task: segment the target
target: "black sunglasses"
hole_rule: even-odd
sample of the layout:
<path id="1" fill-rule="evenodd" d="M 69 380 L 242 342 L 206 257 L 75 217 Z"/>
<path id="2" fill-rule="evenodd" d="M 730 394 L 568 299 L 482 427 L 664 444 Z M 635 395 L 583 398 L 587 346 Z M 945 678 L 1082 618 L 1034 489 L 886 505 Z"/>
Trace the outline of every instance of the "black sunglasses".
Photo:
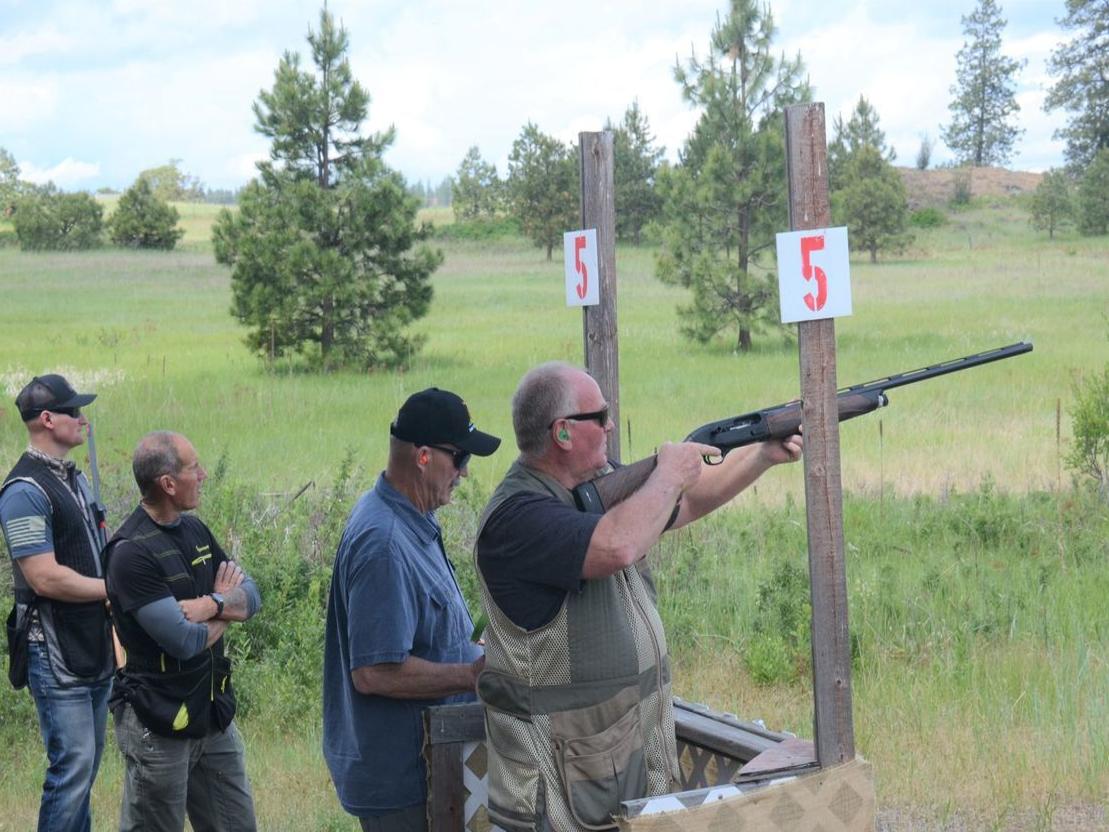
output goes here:
<path id="1" fill-rule="evenodd" d="M 552 421 L 548 427 L 553 427 L 554 424 L 561 419 L 577 421 L 595 421 L 602 429 L 606 428 L 609 420 L 609 406 L 605 405 L 602 409 L 596 411 L 585 413 L 579 413 L 558 418 Z"/>
<path id="2" fill-rule="evenodd" d="M 48 412 L 68 416 L 72 418 L 78 418 L 81 414 L 81 409 L 77 407 L 75 408 L 47 408 L 39 412 Z"/>
<path id="3" fill-rule="evenodd" d="M 455 468 L 460 471 L 466 467 L 472 455 L 471 452 L 463 450 L 435 445 L 426 445 L 428 447 L 442 451 L 450 454 Z"/>

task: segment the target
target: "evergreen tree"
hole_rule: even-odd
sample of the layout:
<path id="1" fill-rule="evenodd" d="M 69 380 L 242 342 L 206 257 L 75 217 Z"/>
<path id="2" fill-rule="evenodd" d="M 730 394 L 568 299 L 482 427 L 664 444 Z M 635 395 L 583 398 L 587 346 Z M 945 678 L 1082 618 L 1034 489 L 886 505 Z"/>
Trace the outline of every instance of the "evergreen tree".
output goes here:
<path id="1" fill-rule="evenodd" d="M 185 232 L 177 226 L 180 214 L 172 205 L 156 196 L 149 180 L 140 177 L 121 197 L 115 211 L 107 222 L 111 241 L 119 246 L 137 248 L 172 249 Z"/>
<path id="2" fill-rule="evenodd" d="M 1053 169 L 1045 173 L 1032 197 L 1030 208 L 1031 215 L 1030 222 L 1036 229 L 1049 231 L 1049 238 L 1053 238 L 1055 230 L 1072 221 L 1074 216 L 1074 203 L 1071 180 L 1064 171 Z"/>
<path id="3" fill-rule="evenodd" d="M 452 196 L 452 207 L 456 221 L 492 220 L 501 211 L 503 204 L 503 185 L 498 176 L 496 166 L 483 160 L 478 146 L 471 146 L 460 164 L 453 183 Z"/>
<path id="4" fill-rule="evenodd" d="M 940 129 L 943 140 L 955 154 L 958 162 L 975 166 L 1004 165 L 1010 160 L 1014 144 L 1024 131 L 1015 125 L 1014 118 L 1020 108 L 1015 98 L 1015 75 L 1027 63 L 1006 57 L 1001 52 L 1001 33 L 1006 23 L 995 0 L 980 0 L 971 15 L 961 17 L 966 41 L 957 55 L 957 80 L 950 90 L 954 97 L 949 107 L 952 117 L 951 124 Z"/>
<path id="5" fill-rule="evenodd" d="M 534 123 L 528 122 L 512 146 L 508 164 L 508 190 L 512 215 L 518 220 L 525 235 L 538 247 L 546 249 L 546 258 L 551 261 L 554 247 L 560 245 L 563 233 L 578 227 L 580 219 L 579 174 L 575 151 L 552 137 L 542 133 Z"/>
<path id="6" fill-rule="evenodd" d="M 926 131 L 921 137 L 921 144 L 916 159 L 916 168 L 923 171 L 929 167 L 931 160 L 931 156 L 934 144 L 934 140 L 930 138 Z"/>
<path id="7" fill-rule="evenodd" d="M 616 209 L 616 232 L 619 239 L 632 239 L 639 246 L 643 227 L 658 216 L 662 204 L 655 187 L 655 180 L 664 148 L 655 146 L 648 121 L 635 100 L 626 110 L 621 125 L 615 127 L 609 122 L 605 128 L 614 131 L 614 197 Z"/>
<path id="8" fill-rule="evenodd" d="M 829 189 L 836 190 L 842 186 L 842 178 L 846 163 L 857 151 L 864 147 L 875 148 L 886 161 L 891 162 L 896 158 L 895 150 L 886 146 L 885 133 L 879 127 L 879 117 L 875 109 L 865 97 L 861 95 L 848 121 L 844 123 L 842 117 L 837 115 L 833 123 L 833 139 L 828 146 Z"/>
<path id="9" fill-rule="evenodd" d="M 846 222 L 851 249 L 869 251 L 871 263 L 877 262 L 879 251 L 900 252 L 913 239 L 907 229 L 909 216 L 906 191 L 900 176 L 890 163 L 884 159 L 876 147 L 864 144 L 853 153 L 844 166 L 842 191 L 836 195 L 837 213 L 842 213 L 842 221 Z"/>
<path id="10" fill-rule="evenodd" d="M 217 260 L 232 267 L 233 314 L 251 329 L 246 342 L 261 353 L 276 357 L 290 350 L 304 352 L 328 365 L 349 360 L 364 366 L 403 363 L 417 350 L 422 340 L 405 333 L 405 326 L 427 313 L 432 294 L 429 277 L 442 260 L 442 254 L 415 244 L 427 238 L 431 227 L 415 225 L 417 201 L 408 195 L 404 179 L 386 166 L 381 156 L 394 137 L 393 131 L 365 136 L 358 131 L 368 112 L 370 96 L 352 75 L 347 54 L 350 39 L 325 8 L 320 12 L 319 31 L 307 34 L 315 72 L 302 69 L 299 54 L 286 52 L 279 62 L 272 91 L 262 91 L 253 107 L 258 131 L 271 139 L 270 161 L 258 163 L 259 176 L 242 191 L 239 212 L 221 211 L 212 237 Z"/>
<path id="11" fill-rule="evenodd" d="M 1066 140 L 1065 156 L 1074 173 L 1080 172 L 1093 161 L 1099 150 L 1109 147 L 1109 0 L 1066 0 L 1066 14 L 1058 24 L 1074 33 L 1072 38 L 1057 47 L 1048 62 L 1049 72 L 1058 78 L 1045 99 L 1045 111 L 1064 109 L 1071 115 L 1067 126 L 1056 130 L 1053 137 Z"/>
<path id="12" fill-rule="evenodd" d="M 685 65 L 677 64 L 674 73 L 686 100 L 701 110 L 700 118 L 682 151 L 680 165 L 659 175 L 659 186 L 664 199 L 665 247 L 658 260 L 657 275 L 664 282 L 689 288 L 693 303 L 678 308 L 683 334 L 703 344 L 725 329 L 735 329 L 738 350 L 750 350 L 753 334 L 777 323 L 777 283 L 771 271 L 775 234 L 787 225 L 787 183 L 785 173 L 782 107 L 808 99 L 808 85 L 802 78 L 802 59 L 776 59 L 771 50 L 775 30 L 770 12 L 754 0 L 731 0 L 728 15 L 714 27 L 705 59 L 692 55 Z"/>
<path id="13" fill-rule="evenodd" d="M 1093 161 L 1089 164 L 1080 181 L 1078 191 L 1078 228 L 1081 233 L 1087 235 L 1104 235 L 1109 233 L 1109 148 L 1103 148 L 1097 154 Z"/>
<path id="14" fill-rule="evenodd" d="M 183 172 L 180 168 L 181 159 L 171 159 L 167 164 L 141 171 L 137 179 L 147 182 L 155 198 L 163 202 L 202 201 L 204 192 L 203 186 L 197 178 Z"/>

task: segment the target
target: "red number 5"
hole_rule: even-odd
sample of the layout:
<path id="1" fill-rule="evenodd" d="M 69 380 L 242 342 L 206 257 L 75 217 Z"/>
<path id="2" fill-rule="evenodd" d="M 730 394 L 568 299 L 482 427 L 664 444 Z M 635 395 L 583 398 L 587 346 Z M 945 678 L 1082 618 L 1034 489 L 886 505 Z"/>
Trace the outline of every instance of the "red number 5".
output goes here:
<path id="1" fill-rule="evenodd" d="M 827 299 L 827 283 L 825 271 L 811 263 L 811 252 L 824 250 L 825 240 L 824 235 L 801 237 L 802 273 L 806 280 L 816 280 L 816 296 L 808 292 L 803 298 L 804 302 L 811 311 L 820 311 L 824 306 Z"/>
<path id="2" fill-rule="evenodd" d="M 580 300 L 584 299 L 588 291 L 588 272 L 585 264 L 581 259 L 581 253 L 587 244 L 587 238 L 584 235 L 574 238 L 575 258 L 575 269 L 581 276 L 581 280 L 576 287 L 576 292 Z"/>

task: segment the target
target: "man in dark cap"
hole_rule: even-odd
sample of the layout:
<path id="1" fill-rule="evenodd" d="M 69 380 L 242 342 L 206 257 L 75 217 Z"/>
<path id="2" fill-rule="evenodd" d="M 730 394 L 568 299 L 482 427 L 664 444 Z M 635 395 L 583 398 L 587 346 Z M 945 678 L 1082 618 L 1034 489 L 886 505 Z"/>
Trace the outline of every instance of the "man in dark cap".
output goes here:
<path id="1" fill-rule="evenodd" d="M 498 448 L 501 439 L 476 430 L 463 400 L 449 391 L 431 388 L 410 396 L 392 425 L 388 463 L 373 489 L 362 495 L 348 520 L 336 554 L 326 625 L 323 704 L 324 712 L 324 753 L 343 809 L 360 818 L 362 829 L 378 832 L 415 832 L 426 829 L 426 777 L 421 754 L 423 735 L 421 711 L 429 705 L 473 699 L 477 675 L 485 663 L 480 648 L 471 641 L 473 624 L 447 558 L 435 510 L 449 503 L 472 455 L 489 456 Z"/>
<path id="2" fill-rule="evenodd" d="M 91 828 L 90 793 L 102 755 L 108 702 L 114 666 L 100 555 L 104 544 L 104 524 L 86 479 L 65 456 L 82 443 L 89 422 L 80 410 L 96 398 L 94 394 L 79 394 L 61 375 L 51 374 L 35 377 L 17 396 L 16 404 L 29 435 L 29 446 L 0 486 L 0 524 L 12 559 L 15 606 L 10 621 L 26 644 L 27 671 L 25 680 L 35 701 L 48 764 L 39 811 L 38 830 L 87 830 Z"/>

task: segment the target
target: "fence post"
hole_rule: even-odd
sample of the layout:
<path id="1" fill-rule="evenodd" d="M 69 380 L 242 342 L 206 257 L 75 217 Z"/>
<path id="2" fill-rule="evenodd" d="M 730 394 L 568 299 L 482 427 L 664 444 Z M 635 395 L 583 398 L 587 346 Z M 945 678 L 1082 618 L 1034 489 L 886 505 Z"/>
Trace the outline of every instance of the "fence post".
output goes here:
<path id="1" fill-rule="evenodd" d="M 823 766 L 851 760 L 855 757 L 851 689 L 851 656 L 848 625 L 838 421 L 834 319 L 800 322 L 798 328 L 804 438 L 804 467 L 812 609 L 812 644 L 814 687 L 814 729 L 817 760 Z M 831 226 L 828 192 L 826 134 L 823 104 L 813 103 L 786 108 L 785 117 L 790 230 L 804 230 Z"/>
<path id="2" fill-rule="evenodd" d="M 606 130 L 601 132 L 579 132 L 581 175 L 581 212 L 583 229 L 595 228 L 597 233 L 600 303 L 596 306 L 583 306 L 583 333 L 585 366 L 599 386 L 609 405 L 610 416 L 617 427 L 608 436 L 608 457 L 616 461 L 620 460 L 620 409 L 617 322 L 617 285 L 615 259 L 614 133 Z"/>

